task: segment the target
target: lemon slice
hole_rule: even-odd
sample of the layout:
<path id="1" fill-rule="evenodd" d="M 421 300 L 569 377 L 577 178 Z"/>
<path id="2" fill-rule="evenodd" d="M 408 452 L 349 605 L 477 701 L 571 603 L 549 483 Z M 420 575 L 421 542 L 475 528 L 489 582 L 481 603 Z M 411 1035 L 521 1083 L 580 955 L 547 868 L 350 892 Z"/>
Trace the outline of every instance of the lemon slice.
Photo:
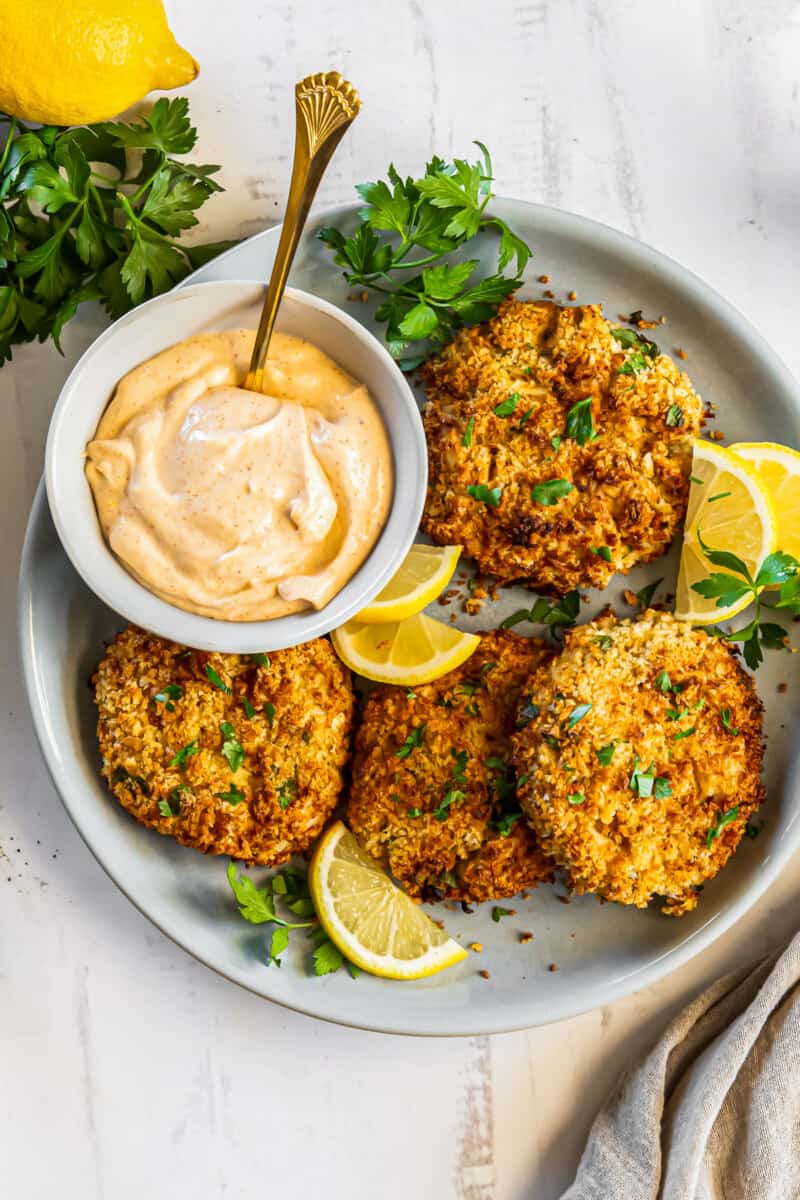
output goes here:
<path id="1" fill-rule="evenodd" d="M 748 462 L 755 470 L 769 492 L 776 511 L 778 520 L 777 543 L 778 549 L 800 559 L 800 453 L 788 447 L 773 443 L 739 443 L 730 447 L 731 451 Z"/>
<path id="2" fill-rule="evenodd" d="M 339 950 L 351 961 L 369 973 L 390 979 L 416 979 L 432 975 L 464 959 L 468 953 L 432 921 L 359 846 L 349 831 L 340 820 L 328 829 L 315 847 L 309 870 L 310 893 L 321 925 Z"/>
<path id="3" fill-rule="evenodd" d="M 452 577 L 459 559 L 461 546 L 436 547 L 415 542 L 396 574 L 374 600 L 357 614 L 354 620 L 364 623 L 385 623 L 403 620 L 421 611 L 444 590 Z"/>
<path id="4" fill-rule="evenodd" d="M 474 653 L 481 640 L 477 637 L 419 613 L 402 621 L 383 624 L 368 624 L 352 621 L 333 631 L 330 637 L 340 658 L 351 670 L 373 681 L 408 686 L 429 682 L 458 667 Z"/>
<path id="5" fill-rule="evenodd" d="M 691 487 L 685 524 L 676 598 L 675 614 L 678 618 L 698 623 L 715 623 L 731 617 L 746 608 L 750 601 L 748 596 L 725 608 L 718 608 L 714 598 L 704 598 L 692 589 L 692 585 L 720 569 L 712 565 L 705 556 L 698 540 L 698 529 L 707 547 L 733 553 L 743 560 L 753 575 L 763 559 L 777 548 L 777 516 L 769 493 L 753 467 L 728 449 L 698 439 L 694 444 Z"/>

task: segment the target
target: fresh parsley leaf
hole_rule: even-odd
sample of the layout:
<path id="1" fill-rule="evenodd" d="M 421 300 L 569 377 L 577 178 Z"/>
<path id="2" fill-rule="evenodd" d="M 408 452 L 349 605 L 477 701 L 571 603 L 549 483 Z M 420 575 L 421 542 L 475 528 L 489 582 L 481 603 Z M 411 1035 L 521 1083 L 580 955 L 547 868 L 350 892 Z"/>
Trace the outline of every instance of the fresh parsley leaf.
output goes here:
<path id="1" fill-rule="evenodd" d="M 256 710 L 248 697 L 244 696 L 241 699 L 241 704 L 247 719 L 251 721 L 256 714 Z"/>
<path id="2" fill-rule="evenodd" d="M 678 428 L 684 425 L 685 419 L 684 412 L 678 404 L 672 403 L 668 409 L 665 418 L 665 424 L 667 427 Z"/>
<path id="3" fill-rule="evenodd" d="M 226 694 L 231 694 L 231 689 L 229 685 L 224 682 L 218 673 L 208 662 L 205 666 L 205 672 L 207 677 L 214 687 Z"/>
<path id="4" fill-rule="evenodd" d="M 464 791 L 454 788 L 448 788 L 444 796 L 439 804 L 432 814 L 433 817 L 441 822 L 447 819 L 449 807 L 453 804 L 464 800 L 466 795 Z"/>
<path id="5" fill-rule="evenodd" d="M 515 824 L 521 819 L 522 815 L 520 810 L 506 813 L 492 822 L 493 826 L 501 836 L 508 837 Z"/>
<path id="6" fill-rule="evenodd" d="M 497 405 L 494 409 L 495 415 L 502 418 L 506 418 L 512 416 L 515 412 L 520 402 L 521 397 L 518 392 L 514 392 L 504 401 Z"/>
<path id="7" fill-rule="evenodd" d="M 462 438 L 462 445 L 466 448 L 471 448 L 473 433 L 476 419 L 475 416 L 471 416 L 468 421 Z"/>
<path id="8" fill-rule="evenodd" d="M 592 415 L 592 397 L 590 396 L 577 402 L 570 408 L 566 420 L 566 436 L 582 446 L 597 437 Z"/>
<path id="9" fill-rule="evenodd" d="M 297 796 L 298 784 L 296 773 L 295 775 L 284 780 L 279 786 L 277 794 L 278 802 L 281 809 L 286 809 L 290 806 Z"/>
<path id="10" fill-rule="evenodd" d="M 645 586 L 635 593 L 636 599 L 639 606 L 642 610 L 649 608 L 651 604 L 656 591 L 663 580 L 659 579 Z"/>
<path id="11" fill-rule="evenodd" d="M 272 963 L 279 967 L 281 966 L 280 955 L 288 948 L 290 932 L 286 926 L 278 926 L 273 930 L 271 935 L 268 953 L 268 964 Z"/>
<path id="12" fill-rule="evenodd" d="M 270 729 L 274 728 L 273 727 L 276 710 L 274 703 L 267 701 L 263 707 L 263 711 L 268 723 Z"/>
<path id="13" fill-rule="evenodd" d="M 720 837 L 725 827 L 735 821 L 739 814 L 739 807 L 737 806 L 721 815 L 715 825 L 709 829 L 706 840 L 707 848 L 711 848 L 712 842 Z"/>
<path id="14" fill-rule="evenodd" d="M 514 432 L 519 433 L 523 431 L 525 426 L 534 410 L 534 406 L 530 406 L 513 427 Z"/>
<path id="15" fill-rule="evenodd" d="M 332 941 L 327 938 L 316 947 L 313 953 L 314 972 L 317 977 L 337 972 L 344 962 L 344 957 Z"/>
<path id="16" fill-rule="evenodd" d="M 733 737 L 738 736 L 739 732 L 739 728 L 732 725 L 731 712 L 729 708 L 723 707 L 720 711 L 720 716 L 724 729 Z"/>
<path id="17" fill-rule="evenodd" d="M 498 923 L 504 917 L 513 915 L 512 910 L 506 908 L 498 905 L 492 907 L 491 915 L 493 922 Z"/>
<path id="18" fill-rule="evenodd" d="M 668 797 L 672 795 L 672 790 L 669 780 L 665 777 L 660 776 L 655 778 L 653 788 L 653 795 L 659 799 Z"/>
<path id="19" fill-rule="evenodd" d="M 200 746 L 199 748 L 196 738 L 179 750 L 169 764 L 170 767 L 178 767 L 181 771 L 185 770 L 189 758 L 200 753 Z"/>
<path id="20" fill-rule="evenodd" d="M 512 614 L 501 623 L 501 628 L 511 628 L 524 621 L 536 624 L 544 624 L 550 627 L 556 635 L 561 631 L 574 625 L 580 610 L 580 594 L 576 588 L 552 604 L 543 598 L 539 598 L 531 610 L 521 609 Z"/>
<path id="21" fill-rule="evenodd" d="M 597 759 L 602 765 L 606 766 L 610 765 L 614 755 L 616 747 L 616 742 L 612 741 L 595 751 Z"/>
<path id="22" fill-rule="evenodd" d="M 216 797 L 226 802 L 232 807 L 237 806 L 240 802 L 246 798 L 246 793 L 233 783 L 227 792 L 218 792 L 214 793 Z"/>
<path id="23" fill-rule="evenodd" d="M 594 643 L 599 646 L 601 652 L 606 653 L 613 645 L 613 638 L 608 635 L 600 635 L 593 638 Z"/>
<path id="24" fill-rule="evenodd" d="M 677 731 L 673 736 L 673 741 L 678 741 L 692 736 L 696 731 L 696 727 L 691 727 L 686 729 Z"/>
<path id="25" fill-rule="evenodd" d="M 581 793 L 573 793 L 568 796 L 568 803 L 571 805 L 582 805 L 585 801 L 585 794 Z"/>
<path id="26" fill-rule="evenodd" d="M 230 722 L 222 722 L 219 727 L 222 738 L 221 753 L 228 763 L 232 772 L 236 773 L 244 763 L 245 753 Z"/>
<path id="27" fill-rule="evenodd" d="M 412 807 L 407 810 L 406 814 L 407 818 L 416 819 L 422 816 L 422 810 L 418 807 Z"/>
<path id="28" fill-rule="evenodd" d="M 565 479 L 553 479 L 534 486 L 531 491 L 531 498 L 537 503 L 544 506 L 552 506 L 573 491 L 573 485 Z"/>
<path id="29" fill-rule="evenodd" d="M 409 757 L 414 750 L 422 744 L 426 728 L 426 724 L 424 723 L 412 729 L 399 749 L 395 752 L 395 756 L 401 759 L 405 759 Z"/>
<path id="30" fill-rule="evenodd" d="M 182 793 L 191 791 L 184 785 L 180 785 L 171 789 L 166 798 L 159 801 L 158 806 L 160 814 L 165 817 L 174 817 L 180 814 L 181 801 Z"/>
<path id="31" fill-rule="evenodd" d="M 562 439 L 560 435 L 553 435 L 550 440 L 553 449 L 555 454 L 557 454 L 559 450 L 562 443 Z"/>
<path id="32" fill-rule="evenodd" d="M 250 659 L 258 666 L 265 668 L 263 669 L 269 670 L 271 666 L 269 655 L 262 652 L 249 654 Z"/>
<path id="33" fill-rule="evenodd" d="M 170 712 L 175 712 L 175 701 L 180 700 L 183 696 L 183 689 L 180 685 L 174 684 L 168 684 L 162 690 L 155 694 L 154 702 L 163 704 L 165 709 Z"/>
<path id="34" fill-rule="evenodd" d="M 495 508 L 499 506 L 503 489 L 501 485 L 491 489 L 486 484 L 480 484 L 476 485 L 467 485 L 466 492 L 471 498 L 484 503 L 488 506 Z"/>
<path id="35" fill-rule="evenodd" d="M 276 920 L 276 915 L 271 886 L 268 884 L 260 890 L 247 875 L 238 874 L 235 864 L 231 862 L 227 869 L 227 878 L 239 906 L 240 915 L 250 923 L 258 924 Z"/>
<path id="36" fill-rule="evenodd" d="M 612 560 L 612 555 L 610 547 L 604 545 L 599 547 L 590 547 L 590 552 L 601 558 L 609 564 Z"/>
<path id="37" fill-rule="evenodd" d="M 593 708 L 592 703 L 583 703 L 574 708 L 567 719 L 565 728 L 569 730 L 573 729 L 588 713 Z"/>

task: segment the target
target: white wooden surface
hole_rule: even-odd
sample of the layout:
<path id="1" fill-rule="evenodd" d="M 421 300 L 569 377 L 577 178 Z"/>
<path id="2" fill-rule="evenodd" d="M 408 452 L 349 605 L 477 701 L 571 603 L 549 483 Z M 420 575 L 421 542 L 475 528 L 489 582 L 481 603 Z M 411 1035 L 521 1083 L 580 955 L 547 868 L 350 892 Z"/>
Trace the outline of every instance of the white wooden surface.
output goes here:
<path id="1" fill-rule="evenodd" d="M 86 313 L 70 329 L 65 360 L 48 347 L 28 347 L 0 372 L 0 526 L 3 532 L 0 668 L 3 782 L 0 798 L 0 1165 L 3 1195 L 38 1200 L 57 1190 L 67 1200 L 138 1200 L 143 1196 L 249 1197 L 278 1191 L 282 1200 L 337 1199 L 553 1200 L 569 1181 L 595 1110 L 622 1066 L 651 1042 L 678 1004 L 710 978 L 776 944 L 798 919 L 797 861 L 752 913 L 707 953 L 659 986 L 557 1027 L 487 1039 L 419 1041 L 363 1034 L 295 1016 L 235 988 L 190 959 L 148 924 L 114 888 L 68 823 L 38 755 L 17 669 L 14 624 L 16 564 L 52 401 L 68 367 L 101 323 Z M 497 190 L 579 211 L 633 233 L 677 258 L 719 288 L 758 325 L 793 369 L 800 374 L 796 292 L 800 257 L 800 5 L 794 0 L 491 0 L 226 0 L 167 0 L 174 28 L 203 66 L 189 93 L 203 160 L 222 162 L 226 193 L 207 204 L 201 236 L 247 236 L 279 217 L 291 158 L 291 83 L 310 70 L 338 67 L 358 85 L 366 105 L 322 186 L 322 202 L 346 200 L 354 181 L 375 177 L 392 157 L 402 170 L 414 171 L 431 152 L 466 153 L 474 136 L 488 142 L 496 159 Z"/>

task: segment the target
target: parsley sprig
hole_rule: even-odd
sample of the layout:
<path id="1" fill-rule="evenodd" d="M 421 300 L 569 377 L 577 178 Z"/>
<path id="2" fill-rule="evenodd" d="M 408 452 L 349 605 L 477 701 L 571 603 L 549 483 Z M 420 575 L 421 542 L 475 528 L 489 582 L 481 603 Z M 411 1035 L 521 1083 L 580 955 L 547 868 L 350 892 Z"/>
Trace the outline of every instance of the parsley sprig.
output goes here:
<path id="1" fill-rule="evenodd" d="M 725 640 L 743 643 L 744 658 L 750 668 L 755 670 L 763 661 L 763 649 L 780 649 L 786 645 L 787 637 L 785 629 L 777 623 L 765 622 L 761 619 L 762 607 L 768 607 L 800 613 L 800 562 L 792 556 L 777 550 L 764 559 L 754 577 L 745 563 L 732 552 L 713 549 L 706 544 L 698 530 L 698 540 L 705 556 L 711 564 L 725 570 L 710 573 L 708 577 L 692 585 L 693 590 L 705 598 L 714 598 L 716 607 L 724 608 L 746 597 L 755 604 L 754 615 L 748 623 L 738 629 L 725 632 L 711 625 L 707 631 Z M 767 605 L 761 596 L 765 588 L 779 587 L 778 599 L 773 603 Z"/>
<path id="2" fill-rule="evenodd" d="M 345 958 L 320 927 L 309 891 L 306 874 L 292 867 L 287 867 L 267 878 L 260 889 L 247 875 L 238 873 L 235 863 L 231 862 L 227 869 L 227 877 L 243 918 L 251 924 L 268 924 L 272 926 L 267 955 L 267 965 L 281 966 L 281 954 L 288 948 L 291 932 L 298 929 L 309 929 L 307 936 L 315 943 L 312 955 L 314 973 L 319 976 L 335 972 L 345 963 L 350 974 L 354 979 L 361 970 Z M 294 916 L 302 918 L 297 921 L 288 920 L 281 916 L 277 908 L 278 901 Z"/>
<path id="3" fill-rule="evenodd" d="M 358 229 L 350 236 L 335 227 L 323 227 L 317 236 L 330 248 L 348 283 L 375 291 L 385 296 L 374 317 L 386 325 L 386 344 L 403 369 L 411 370 L 427 357 L 428 348 L 447 342 L 461 325 L 477 323 L 494 315 L 499 304 L 517 288 L 532 250 L 503 220 L 487 211 L 493 178 L 491 159 L 485 146 L 476 141 L 482 157 L 475 164 L 456 157 L 451 164 L 434 155 L 421 178 L 401 177 L 393 164 L 388 167 L 388 179 L 356 185 L 363 202 Z M 452 254 L 485 230 L 499 235 L 497 272 L 476 280 L 477 258 L 453 261 Z M 514 261 L 516 274 L 507 277 L 503 272 Z"/>
<path id="4" fill-rule="evenodd" d="M 0 115 L 0 218 L 0 362 L 11 358 L 14 344 L 52 337 L 59 349 L 62 330 L 84 300 L 99 300 L 114 319 L 139 303 L 166 290 L 232 243 L 187 246 L 176 240 L 182 231 L 198 225 L 196 211 L 220 186 L 212 177 L 220 168 L 180 161 L 195 145 L 197 134 L 189 119 L 188 100 L 159 98 L 147 116 L 131 123 L 111 122 L 80 128 L 30 127 L 20 120 Z M 141 152 L 135 173 L 130 173 L 128 151 Z"/>
<path id="5" fill-rule="evenodd" d="M 509 629 L 522 622 L 529 622 L 535 624 L 543 624 L 551 628 L 555 635 L 575 625 L 579 613 L 581 601 L 579 591 L 575 588 L 563 597 L 551 603 L 544 598 L 538 598 L 532 609 L 519 609 L 501 623 L 502 628 Z"/>

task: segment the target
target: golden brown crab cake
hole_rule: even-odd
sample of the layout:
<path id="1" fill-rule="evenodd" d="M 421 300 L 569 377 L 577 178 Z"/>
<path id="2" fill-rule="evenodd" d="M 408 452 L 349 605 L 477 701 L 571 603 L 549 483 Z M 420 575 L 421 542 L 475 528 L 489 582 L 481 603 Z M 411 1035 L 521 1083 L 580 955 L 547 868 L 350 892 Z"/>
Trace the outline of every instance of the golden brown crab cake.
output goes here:
<path id="1" fill-rule="evenodd" d="M 499 582 L 519 581 L 538 589 L 563 594 L 580 584 L 603 588 L 614 574 L 661 556 L 682 526 L 688 497 L 693 441 L 700 429 L 703 405 L 686 375 L 644 335 L 615 328 L 603 317 L 601 306 L 560 307 L 552 303 L 507 301 L 487 323 L 462 330 L 440 355 L 421 368 L 428 399 L 423 415 L 429 450 L 429 486 L 422 528 L 439 544 L 458 544 Z"/>
<path id="2" fill-rule="evenodd" d="M 509 759 L 510 741 L 520 695 L 532 670 L 553 656 L 544 643 L 507 632 L 485 633 L 477 650 L 464 665 L 435 682 L 410 689 L 382 686 L 369 696 L 357 731 L 348 821 L 360 845 L 415 896 L 472 901 L 508 897 L 551 877 L 552 865 L 539 849 L 533 834 L 522 819 L 515 797 L 515 780 Z"/>
<path id="3" fill-rule="evenodd" d="M 762 802 L 762 708 L 751 677 L 744 671 L 730 645 L 665 613 L 648 610 L 637 620 L 619 620 L 611 614 L 566 633 L 563 653 L 535 671 L 530 683 L 536 705 L 514 739 L 516 768 L 527 781 L 519 790 L 520 803 L 545 849 L 568 873 L 576 893 L 593 892 L 609 900 L 643 907 L 656 897 L 663 898 L 663 912 L 679 916 L 697 906 L 699 888 L 718 873 L 738 845 L 749 817 Z"/>
<path id="4" fill-rule="evenodd" d="M 252 863 L 276 865 L 309 848 L 337 804 L 342 791 L 342 773 L 347 761 L 354 700 L 349 674 L 325 638 L 267 655 L 210 654 L 185 648 L 130 626 L 110 644 L 92 679 L 99 714 L 97 730 L 105 777 L 115 797 L 138 821 L 204 853 L 228 855 Z"/>

